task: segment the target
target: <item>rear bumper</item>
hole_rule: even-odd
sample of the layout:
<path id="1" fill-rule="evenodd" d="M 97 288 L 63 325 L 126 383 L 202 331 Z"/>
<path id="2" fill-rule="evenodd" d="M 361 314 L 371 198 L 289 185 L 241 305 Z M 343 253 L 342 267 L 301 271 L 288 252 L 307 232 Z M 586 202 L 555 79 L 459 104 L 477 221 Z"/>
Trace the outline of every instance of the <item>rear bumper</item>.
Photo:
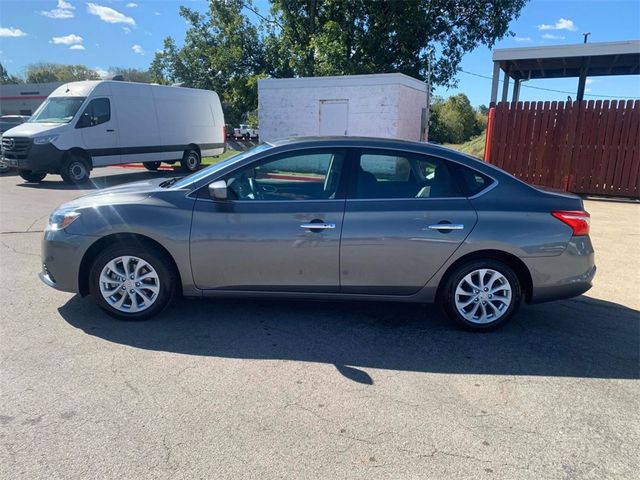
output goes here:
<path id="1" fill-rule="evenodd" d="M 537 303 L 574 297 L 582 294 L 590 289 L 596 270 L 593 248 L 589 236 L 572 237 L 564 252 L 558 256 L 549 257 L 521 258 L 527 266 L 532 278 L 532 289 L 530 303 Z"/>

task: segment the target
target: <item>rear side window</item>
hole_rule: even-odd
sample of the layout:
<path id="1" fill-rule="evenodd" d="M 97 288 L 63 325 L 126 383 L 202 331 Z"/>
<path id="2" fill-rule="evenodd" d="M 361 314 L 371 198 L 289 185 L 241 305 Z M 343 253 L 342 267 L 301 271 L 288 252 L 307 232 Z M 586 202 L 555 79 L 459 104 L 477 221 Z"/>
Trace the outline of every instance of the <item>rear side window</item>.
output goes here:
<path id="1" fill-rule="evenodd" d="M 454 167 L 456 172 L 460 186 L 463 192 L 464 196 L 469 197 L 476 195 L 484 190 L 494 182 L 491 178 L 470 168 L 458 164 Z"/>
<path id="2" fill-rule="evenodd" d="M 432 157 L 402 152 L 363 152 L 360 156 L 356 176 L 355 194 L 353 198 L 364 199 L 383 199 L 442 198 L 459 197 L 461 193 L 446 161 Z"/>

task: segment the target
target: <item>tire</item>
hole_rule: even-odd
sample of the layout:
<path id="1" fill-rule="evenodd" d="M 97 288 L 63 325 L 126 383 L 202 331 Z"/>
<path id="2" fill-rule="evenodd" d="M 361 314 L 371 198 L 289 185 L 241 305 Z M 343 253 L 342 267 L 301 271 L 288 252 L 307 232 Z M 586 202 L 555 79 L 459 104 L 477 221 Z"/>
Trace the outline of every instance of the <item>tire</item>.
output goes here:
<path id="1" fill-rule="evenodd" d="M 477 332 L 494 330 L 504 325 L 515 315 L 519 308 L 522 300 L 522 289 L 518 277 L 512 268 L 506 264 L 497 260 L 489 259 L 471 260 L 457 267 L 446 276 L 439 300 L 441 305 L 448 318 L 458 326 L 464 329 Z"/>
<path id="2" fill-rule="evenodd" d="M 0 164 L 0 174 L 3 174 L 8 172 L 12 169 L 8 165 Z"/>
<path id="3" fill-rule="evenodd" d="M 60 174 L 66 184 L 84 184 L 89 180 L 90 172 L 90 166 L 88 161 L 80 155 L 74 154 L 70 154 L 64 160 L 60 169 Z"/>
<path id="4" fill-rule="evenodd" d="M 24 179 L 26 182 L 33 183 L 38 183 L 42 181 L 46 177 L 47 173 L 45 172 L 36 172 L 29 170 L 20 170 L 19 173 L 20 177 Z"/>
<path id="5" fill-rule="evenodd" d="M 144 242 L 133 241 L 117 243 L 108 247 L 94 259 L 89 275 L 89 291 L 97 305 L 110 315 L 116 318 L 130 321 L 145 320 L 158 314 L 165 308 L 176 292 L 177 277 L 171 262 L 163 252 Z M 129 258 L 126 277 L 124 273 L 124 263 L 122 257 Z M 143 277 L 139 282 L 137 278 L 130 279 L 131 275 L 139 275 Z M 101 278 L 113 278 L 114 282 L 103 282 Z M 146 266 L 138 268 L 141 260 Z M 152 289 L 156 288 L 156 294 Z"/>
<path id="6" fill-rule="evenodd" d="M 198 151 L 194 149 L 186 150 L 181 161 L 181 165 L 182 169 L 188 172 L 193 172 L 197 171 L 200 167 L 201 163 L 201 159 L 200 155 Z"/>
<path id="7" fill-rule="evenodd" d="M 147 162 L 143 163 L 144 166 L 147 170 L 152 171 L 157 171 L 161 164 L 161 162 L 160 161 L 157 161 L 153 162 Z"/>

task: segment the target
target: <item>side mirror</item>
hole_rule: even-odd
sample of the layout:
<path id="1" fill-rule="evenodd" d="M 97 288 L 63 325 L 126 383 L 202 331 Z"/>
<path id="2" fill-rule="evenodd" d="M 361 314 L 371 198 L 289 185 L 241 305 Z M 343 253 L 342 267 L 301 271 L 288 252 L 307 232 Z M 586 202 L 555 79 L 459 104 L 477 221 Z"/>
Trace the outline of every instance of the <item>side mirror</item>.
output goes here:
<path id="1" fill-rule="evenodd" d="M 219 180 L 211 183 L 208 187 L 211 198 L 215 200 L 227 200 L 228 197 L 227 184 L 225 180 Z"/>
<path id="2" fill-rule="evenodd" d="M 91 118 L 88 112 L 86 112 L 81 115 L 76 128 L 85 128 L 91 126 Z"/>

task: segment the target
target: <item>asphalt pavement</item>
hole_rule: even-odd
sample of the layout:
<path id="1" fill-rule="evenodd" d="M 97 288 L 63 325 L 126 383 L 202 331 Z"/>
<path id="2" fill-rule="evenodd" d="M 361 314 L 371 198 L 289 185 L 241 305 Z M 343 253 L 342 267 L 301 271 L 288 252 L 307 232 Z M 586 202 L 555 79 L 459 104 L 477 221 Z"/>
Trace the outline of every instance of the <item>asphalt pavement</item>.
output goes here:
<path id="1" fill-rule="evenodd" d="M 120 322 L 105 315 L 89 299 L 52 290 L 38 281 L 40 242 L 48 215 L 57 205 L 96 188 L 172 173 L 116 168 L 94 170 L 92 184 L 83 189 L 66 186 L 54 175 L 37 185 L 24 184 L 15 174 L 0 177 L 0 479 L 176 478 L 229 479 L 402 479 L 637 478 L 640 466 L 640 204 L 587 200 L 599 270 L 592 290 L 576 299 L 523 307 L 516 321 L 491 334 L 471 334 L 454 329 L 433 306 L 343 302 L 300 302 L 232 300 L 179 300 L 155 320 L 138 323 Z"/>

